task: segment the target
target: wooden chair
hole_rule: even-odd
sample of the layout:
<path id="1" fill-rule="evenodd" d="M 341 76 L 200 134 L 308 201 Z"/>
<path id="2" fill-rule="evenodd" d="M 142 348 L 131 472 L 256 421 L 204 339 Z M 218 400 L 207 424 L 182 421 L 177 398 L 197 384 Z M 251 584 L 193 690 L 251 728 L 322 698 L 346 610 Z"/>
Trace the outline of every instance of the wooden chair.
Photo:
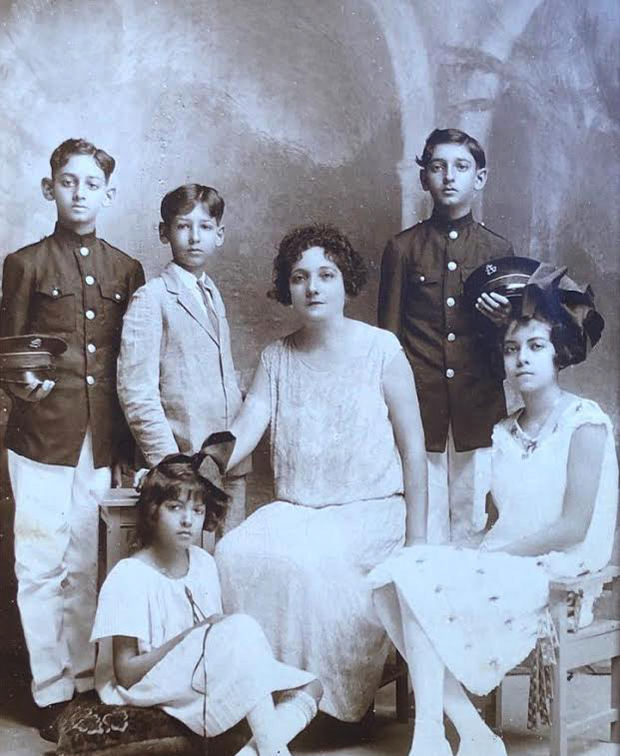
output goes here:
<path id="1" fill-rule="evenodd" d="M 395 694 L 396 716 L 397 721 L 401 723 L 407 723 L 409 718 L 409 696 L 408 673 L 407 663 L 397 650 L 395 656 L 394 662 L 388 661 L 384 669 L 380 687 L 395 681 Z"/>
<path id="2" fill-rule="evenodd" d="M 557 663 L 553 669 L 553 683 L 552 724 L 550 730 L 550 756 L 568 756 L 568 739 L 592 726 L 611 722 L 610 741 L 620 743 L 620 567 L 610 565 L 602 571 L 575 578 L 557 580 L 550 582 L 550 609 L 559 640 Z M 568 672 L 579 667 L 611 659 L 611 699 L 609 708 L 579 720 L 567 722 Z M 567 605 L 568 593 L 584 591 L 601 584 L 611 586 L 612 612 L 613 618 L 595 619 L 590 625 L 573 631 L 569 623 Z M 502 712 L 501 685 L 495 694 L 495 726 L 501 730 Z"/>

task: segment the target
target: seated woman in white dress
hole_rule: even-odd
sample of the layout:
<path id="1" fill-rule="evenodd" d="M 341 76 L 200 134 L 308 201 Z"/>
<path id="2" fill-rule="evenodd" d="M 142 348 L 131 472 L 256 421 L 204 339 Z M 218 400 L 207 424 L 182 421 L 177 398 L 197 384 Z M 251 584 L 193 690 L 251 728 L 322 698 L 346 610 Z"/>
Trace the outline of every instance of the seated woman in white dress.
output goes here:
<path id="1" fill-rule="evenodd" d="M 617 510 L 617 464 L 611 423 L 595 402 L 564 391 L 558 383 L 558 369 L 585 358 L 587 342 L 596 343 L 602 329 L 602 320 L 593 308 L 591 290 L 580 288 L 560 272 L 542 264 L 528 281 L 521 298 L 513 298 L 513 314 L 502 336 L 504 373 L 523 398 L 524 408 L 497 424 L 493 432 L 491 492 L 500 516 L 477 548 L 421 545 L 402 550 L 373 571 L 369 578 L 375 588 L 375 604 L 391 637 L 408 661 L 415 696 L 416 714 L 411 756 L 449 756 L 451 751 L 444 732 L 444 712 L 452 721 L 460 736 L 458 756 L 505 756 L 504 743 L 487 728 L 460 685 L 481 696 L 497 686 L 506 673 L 528 655 L 548 628 L 548 581 L 557 576 L 573 576 L 605 567 L 611 556 Z M 591 620 L 591 604 L 582 608 L 582 623 Z M 506 271 L 499 271 L 495 282 L 499 286 Z"/>
<path id="2" fill-rule="evenodd" d="M 251 389 L 231 430 L 237 439 L 229 467 L 250 453 L 270 424 L 276 501 L 261 508 L 219 542 L 215 554 L 221 578 L 225 609 L 254 616 L 264 630 L 277 658 L 286 663 L 313 672 L 324 686 L 320 709 L 345 722 L 362 719 L 379 685 L 388 645 L 386 634 L 373 608 L 368 572 L 404 543 L 426 535 L 426 467 L 423 435 L 412 372 L 395 335 L 344 315 L 346 300 L 356 295 L 367 278 L 363 261 L 343 235 L 331 227 L 312 226 L 294 230 L 282 240 L 274 265 L 275 298 L 291 307 L 300 326 L 293 333 L 269 345 L 262 354 Z"/>

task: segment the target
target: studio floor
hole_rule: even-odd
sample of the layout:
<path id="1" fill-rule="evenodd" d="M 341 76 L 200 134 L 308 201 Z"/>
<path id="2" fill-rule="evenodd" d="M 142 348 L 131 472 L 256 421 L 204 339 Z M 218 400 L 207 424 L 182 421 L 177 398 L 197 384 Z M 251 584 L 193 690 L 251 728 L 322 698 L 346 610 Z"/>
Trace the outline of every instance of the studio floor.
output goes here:
<path id="1" fill-rule="evenodd" d="M 355 728 L 343 726 L 326 719 L 320 719 L 302 736 L 293 743 L 292 752 L 298 756 L 406 756 L 409 747 L 411 726 L 397 723 L 394 718 L 393 689 L 391 684 L 379 692 L 376 704 L 376 718 L 369 735 L 363 735 Z M 3 703 L 0 707 L 0 756 L 53 756 L 53 746 L 39 737 L 37 730 L 28 724 L 27 692 L 22 690 L 17 696 L 7 696 L 7 687 L 13 683 L 5 678 L 2 682 Z M 533 734 L 525 728 L 528 678 L 523 675 L 507 678 L 504 696 L 504 732 L 509 756 L 545 756 L 549 753 L 546 730 Z M 610 697 L 610 676 L 578 674 L 571 681 L 571 710 L 582 714 L 602 708 Z M 600 728 L 571 741 L 569 752 L 572 756 L 620 756 L 620 746 L 608 742 L 608 728 Z M 456 751 L 456 738 L 451 743 Z"/>

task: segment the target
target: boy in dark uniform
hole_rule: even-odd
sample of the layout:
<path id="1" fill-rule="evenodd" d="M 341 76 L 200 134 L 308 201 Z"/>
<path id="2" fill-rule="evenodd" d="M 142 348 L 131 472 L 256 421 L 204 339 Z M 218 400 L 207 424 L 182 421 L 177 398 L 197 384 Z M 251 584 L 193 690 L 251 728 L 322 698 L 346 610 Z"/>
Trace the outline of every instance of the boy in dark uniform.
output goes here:
<path id="1" fill-rule="evenodd" d="M 30 658 L 33 698 L 41 709 L 40 728 L 44 737 L 53 734 L 49 724 L 64 703 L 77 692 L 93 688 L 94 648 L 89 642 L 96 601 L 98 502 L 114 480 L 118 482 L 118 467 L 131 439 L 116 396 L 116 367 L 123 315 L 132 292 L 145 282 L 141 264 L 95 235 L 95 220 L 100 209 L 112 202 L 115 191 L 108 183 L 116 162 L 110 155 L 84 140 L 68 139 L 51 154 L 51 178 L 42 179 L 43 196 L 56 204 L 57 222 L 52 235 L 5 257 L 0 315 L 0 337 L 34 333 L 59 336 L 67 343 L 67 350 L 56 359 L 56 378 L 11 388 L 13 401 L 6 436 L 10 477 L 15 501 L 15 545 L 18 604 Z"/>
<path id="2" fill-rule="evenodd" d="M 483 330 L 463 296 L 463 282 L 476 267 L 492 259 L 514 254 L 511 243 L 473 220 L 471 209 L 476 194 L 484 188 L 487 176 L 485 153 L 478 142 L 464 132 L 454 129 L 435 129 L 427 139 L 419 164 L 422 187 L 431 194 L 434 205 L 432 216 L 395 236 L 388 242 L 382 260 L 378 312 L 378 325 L 392 331 L 399 337 L 414 371 L 426 441 L 429 478 L 429 543 L 458 540 L 483 527 L 490 461 L 489 450 L 493 425 L 506 414 L 502 380 L 493 374 L 483 343 Z M 478 310 L 493 321 L 501 321 L 511 309 L 505 296 L 484 294 L 477 304 Z"/>

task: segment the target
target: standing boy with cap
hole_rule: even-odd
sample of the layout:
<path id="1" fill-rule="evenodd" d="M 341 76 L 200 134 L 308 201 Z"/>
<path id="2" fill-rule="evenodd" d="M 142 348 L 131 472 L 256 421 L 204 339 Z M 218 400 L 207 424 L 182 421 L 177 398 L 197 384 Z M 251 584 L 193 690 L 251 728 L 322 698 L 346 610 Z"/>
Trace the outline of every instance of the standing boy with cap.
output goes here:
<path id="1" fill-rule="evenodd" d="M 3 270 L 0 337 L 35 333 L 60 337 L 68 344 L 65 352 L 57 357 L 55 380 L 33 378 L 29 383 L 9 385 L 13 402 L 6 435 L 9 471 L 15 503 L 15 550 L 19 608 L 30 659 L 33 698 L 40 709 L 39 728 L 43 737 L 54 738 L 53 721 L 73 693 L 93 689 L 94 646 L 88 643 L 96 606 L 98 503 L 113 479 L 119 480 L 118 468 L 131 439 L 116 396 L 116 367 L 122 319 L 130 295 L 145 281 L 141 264 L 95 235 L 95 223 L 99 210 L 112 202 L 115 191 L 108 183 L 116 163 L 110 155 L 81 139 L 70 139 L 62 143 L 50 156 L 51 178 L 42 179 L 43 196 L 56 204 L 57 221 L 53 234 L 6 257 Z"/>
<path id="2" fill-rule="evenodd" d="M 419 165 L 421 186 L 432 195 L 434 206 L 432 217 L 394 236 L 388 243 L 382 259 L 378 311 L 378 325 L 394 332 L 400 339 L 414 372 L 426 440 L 429 475 L 429 507 L 428 540 L 435 543 L 461 539 L 483 527 L 492 427 L 506 412 L 502 380 L 493 374 L 479 323 L 463 296 L 463 283 L 470 272 L 486 261 L 514 254 L 511 243 L 473 220 L 471 209 L 475 197 L 485 186 L 487 174 L 485 153 L 478 142 L 464 132 L 454 129 L 435 129 L 427 139 Z M 478 310 L 495 322 L 501 321 L 511 309 L 508 300 L 498 294 L 484 294 L 477 304 Z"/>

